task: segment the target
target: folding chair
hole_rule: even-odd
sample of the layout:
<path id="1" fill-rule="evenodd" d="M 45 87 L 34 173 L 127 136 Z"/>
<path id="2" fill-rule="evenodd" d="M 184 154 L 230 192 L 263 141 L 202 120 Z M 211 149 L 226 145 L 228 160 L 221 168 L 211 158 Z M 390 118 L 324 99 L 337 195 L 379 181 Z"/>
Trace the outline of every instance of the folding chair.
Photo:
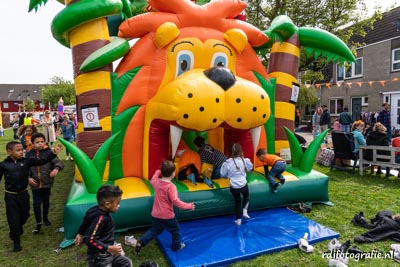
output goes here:
<path id="1" fill-rule="evenodd" d="M 351 173 L 354 174 L 357 166 L 358 158 L 358 153 L 354 153 L 354 137 L 352 133 L 347 132 L 333 131 L 331 134 L 333 144 L 334 154 L 334 158 L 331 163 L 331 171 L 334 167 L 340 169 L 347 169 L 347 167 L 352 167 Z M 344 164 L 343 160 L 353 160 L 353 165 Z M 337 160 L 340 160 L 341 166 L 336 165 Z"/>

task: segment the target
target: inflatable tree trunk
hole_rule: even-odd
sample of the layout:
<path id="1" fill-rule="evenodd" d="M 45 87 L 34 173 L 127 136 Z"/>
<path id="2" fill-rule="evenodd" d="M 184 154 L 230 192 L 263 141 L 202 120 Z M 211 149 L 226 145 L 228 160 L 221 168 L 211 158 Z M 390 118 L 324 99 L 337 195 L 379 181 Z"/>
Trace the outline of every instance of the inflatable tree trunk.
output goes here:
<path id="1" fill-rule="evenodd" d="M 289 147 L 286 134 L 284 128 L 285 127 L 292 131 L 294 130 L 294 121 L 295 105 L 289 101 L 292 93 L 292 85 L 297 82 L 300 43 L 299 41 L 298 34 L 294 34 L 291 38 L 283 42 L 276 41 L 272 46 L 268 72 L 271 77 L 275 77 L 277 81 L 276 83 L 275 102 L 275 153 L 280 153 L 280 149 Z"/>
<path id="2" fill-rule="evenodd" d="M 111 129 L 111 115 L 110 91 L 111 87 L 110 76 L 112 69 L 112 63 L 106 66 L 91 72 L 81 73 L 79 69 L 83 61 L 92 53 L 98 49 L 109 43 L 109 35 L 107 23 L 105 16 L 81 24 L 69 32 L 69 39 L 72 52 L 75 88 L 76 93 L 78 122 L 77 137 L 77 144 L 91 159 L 103 142 L 110 137 Z M 79 2 L 84 1 L 65 0 L 65 5 L 75 5 Z"/>

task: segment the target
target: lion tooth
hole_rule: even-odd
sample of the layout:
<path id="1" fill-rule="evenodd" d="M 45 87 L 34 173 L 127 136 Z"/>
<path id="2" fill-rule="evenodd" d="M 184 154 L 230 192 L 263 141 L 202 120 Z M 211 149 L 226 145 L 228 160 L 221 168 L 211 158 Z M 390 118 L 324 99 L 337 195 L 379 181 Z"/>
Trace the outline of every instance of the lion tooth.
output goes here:
<path id="1" fill-rule="evenodd" d="M 250 129 L 250 131 L 252 138 L 254 151 L 256 151 L 256 149 L 257 149 L 260 138 L 261 132 L 261 126 L 258 127 Z"/>
<path id="2" fill-rule="evenodd" d="M 171 125 L 170 126 L 171 146 L 172 146 L 172 158 L 174 158 L 181 138 L 182 136 L 183 131 L 181 128 Z"/>

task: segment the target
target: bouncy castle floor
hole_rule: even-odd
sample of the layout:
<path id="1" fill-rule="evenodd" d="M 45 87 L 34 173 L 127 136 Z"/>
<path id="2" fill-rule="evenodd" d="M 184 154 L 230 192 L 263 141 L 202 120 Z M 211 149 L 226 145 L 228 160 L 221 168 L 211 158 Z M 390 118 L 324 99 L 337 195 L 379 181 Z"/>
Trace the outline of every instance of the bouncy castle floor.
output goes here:
<path id="1" fill-rule="evenodd" d="M 157 238 L 158 242 L 170 265 L 175 267 L 192 266 L 225 266 L 234 262 L 250 259 L 260 255 L 281 251 L 297 247 L 297 240 L 303 236 L 307 231 L 309 238 L 309 243 L 311 244 L 332 238 L 339 237 L 339 234 L 326 227 L 321 225 L 286 208 L 277 208 L 266 210 L 249 212 L 251 219 L 243 221 L 242 225 L 238 227 L 234 223 L 234 215 L 221 216 L 180 222 L 182 242 L 187 246 L 182 250 L 178 252 L 172 252 L 171 248 L 171 235 L 165 231 Z"/>

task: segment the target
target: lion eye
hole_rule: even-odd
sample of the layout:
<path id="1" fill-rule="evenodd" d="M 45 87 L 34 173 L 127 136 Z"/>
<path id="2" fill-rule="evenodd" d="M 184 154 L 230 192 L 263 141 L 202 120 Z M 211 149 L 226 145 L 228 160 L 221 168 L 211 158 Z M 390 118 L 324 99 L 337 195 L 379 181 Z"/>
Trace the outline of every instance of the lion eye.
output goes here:
<path id="1" fill-rule="evenodd" d="M 189 70 L 193 69 L 194 61 L 194 57 L 192 52 L 191 51 L 183 50 L 184 51 L 180 51 L 177 56 L 176 69 L 176 77 Z"/>
<path id="2" fill-rule="evenodd" d="M 211 67 L 227 67 L 228 65 L 228 57 L 225 53 L 219 52 L 213 55 L 211 62 Z"/>

